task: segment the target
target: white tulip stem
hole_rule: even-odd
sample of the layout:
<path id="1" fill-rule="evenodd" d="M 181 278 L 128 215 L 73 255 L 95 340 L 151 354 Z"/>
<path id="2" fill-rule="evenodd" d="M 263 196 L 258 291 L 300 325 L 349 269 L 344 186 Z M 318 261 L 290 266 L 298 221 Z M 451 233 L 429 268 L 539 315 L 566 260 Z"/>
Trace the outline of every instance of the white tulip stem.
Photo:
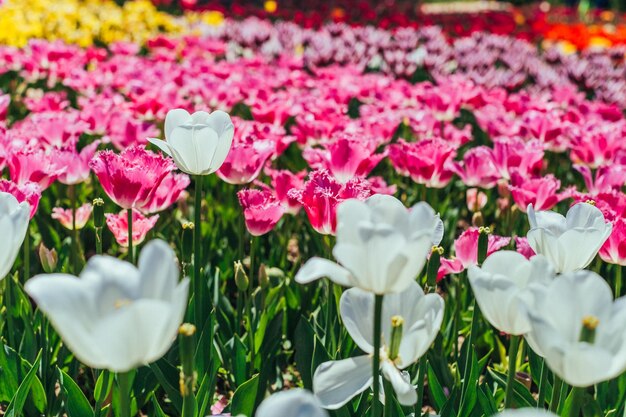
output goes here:
<path id="1" fill-rule="evenodd" d="M 202 329 L 204 324 L 203 320 L 202 307 L 203 299 L 202 295 L 203 289 L 203 284 L 201 275 L 202 255 L 202 228 L 201 224 L 202 190 L 203 175 L 197 175 L 193 178 L 195 179 L 194 212 L 193 247 L 193 281 L 192 285 L 194 305 L 194 320 L 197 327 Z"/>
<path id="2" fill-rule="evenodd" d="M 505 393 L 505 408 L 510 408 L 513 404 L 513 387 L 515 382 L 516 370 L 517 355 L 520 344 L 520 337 L 516 335 L 511 335 L 510 340 L 508 360 L 508 371 L 506 388 Z"/>
<path id="3" fill-rule="evenodd" d="M 132 220 L 133 213 L 133 209 L 131 208 L 127 210 L 127 217 L 128 239 L 128 259 L 131 264 L 135 263 L 133 251 L 133 239 L 132 228 L 133 218 Z"/>
<path id="4" fill-rule="evenodd" d="M 95 398 L 95 402 L 94 417 L 100 417 L 102 413 L 102 406 L 109 392 L 108 387 L 109 387 L 109 383 L 111 376 L 111 372 L 105 369 L 106 370 L 102 370 L 103 374 L 102 387 L 99 397 Z"/>
<path id="5" fill-rule="evenodd" d="M 68 185 L 68 194 L 70 199 L 72 214 L 71 252 L 73 272 L 77 276 L 79 273 L 79 263 L 78 236 L 78 231 L 76 227 L 77 203 L 76 192 L 75 185 Z"/>
<path id="6" fill-rule="evenodd" d="M 131 399 L 130 371 L 117 374 L 118 390 L 118 395 L 120 411 L 120 417 L 131 417 Z"/>
<path id="7" fill-rule="evenodd" d="M 371 417 L 380 417 L 380 403 L 379 398 L 380 384 L 379 380 L 380 370 L 380 358 L 381 336 L 382 331 L 381 328 L 383 295 L 376 294 L 375 297 L 374 320 L 374 325 L 373 337 L 374 339 L 372 368 L 373 382 L 373 399 L 371 409 Z M 392 401 L 389 397 L 386 401 Z"/>
<path id="8" fill-rule="evenodd" d="M 578 387 L 574 387 L 573 389 L 571 407 L 570 405 L 568 417 L 579 417 L 583 401 L 584 396 L 585 388 Z"/>

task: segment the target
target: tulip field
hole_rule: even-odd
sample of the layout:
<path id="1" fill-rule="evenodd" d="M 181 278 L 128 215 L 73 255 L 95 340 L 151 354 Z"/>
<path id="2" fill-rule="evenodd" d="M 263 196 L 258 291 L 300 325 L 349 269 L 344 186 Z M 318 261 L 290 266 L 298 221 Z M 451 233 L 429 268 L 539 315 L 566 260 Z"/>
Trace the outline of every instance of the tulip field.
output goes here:
<path id="1" fill-rule="evenodd" d="M 314 1 L 302 11 L 296 1 L 187 1 L 3 0 L 0 9 L 0 415 L 60 417 L 428 417 L 626 417 L 626 134 L 626 13 L 540 4 L 520 8 L 506 3 L 438 3 L 410 9 L 408 0 L 385 1 Z"/>

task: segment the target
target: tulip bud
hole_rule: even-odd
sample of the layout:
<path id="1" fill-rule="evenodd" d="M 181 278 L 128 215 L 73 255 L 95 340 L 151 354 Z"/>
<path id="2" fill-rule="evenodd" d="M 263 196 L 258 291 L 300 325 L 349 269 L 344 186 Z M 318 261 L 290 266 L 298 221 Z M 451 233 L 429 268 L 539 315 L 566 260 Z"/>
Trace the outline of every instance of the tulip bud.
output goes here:
<path id="1" fill-rule="evenodd" d="M 595 339 L 595 333 L 596 329 L 599 324 L 599 319 L 594 316 L 585 316 L 582 320 L 582 324 L 583 324 L 579 340 L 582 342 L 586 342 L 592 344 L 594 343 Z"/>
<path id="2" fill-rule="evenodd" d="M 389 354 L 389 359 L 393 361 L 398 357 L 399 350 L 402 338 L 403 326 L 404 320 L 402 316 L 395 315 L 391 317 L 391 321 L 392 327 Z"/>
<path id="3" fill-rule="evenodd" d="M 428 262 L 427 273 L 427 284 L 429 292 L 435 291 L 437 277 L 440 265 L 440 258 L 444 251 L 441 246 L 433 246 L 431 250 L 431 254 Z"/>
<path id="4" fill-rule="evenodd" d="M 300 259 L 300 254 L 298 240 L 297 238 L 292 238 L 288 240 L 287 251 L 287 258 L 291 263 L 295 263 L 299 261 Z"/>
<path id="5" fill-rule="evenodd" d="M 477 259 L 479 266 L 483 263 L 487 255 L 488 247 L 488 237 L 491 232 L 490 227 L 479 227 L 478 248 Z"/>
<path id="6" fill-rule="evenodd" d="M 244 292 L 248 289 L 249 283 L 249 279 L 240 260 L 234 263 L 234 270 L 235 282 L 237 287 L 240 291 Z"/>
<path id="7" fill-rule="evenodd" d="M 194 336 L 197 328 L 192 324 L 188 323 L 183 323 L 179 328 L 179 340 L 182 369 L 180 373 L 179 386 L 182 397 L 193 395 L 195 389 L 196 379 L 196 374 L 193 368 L 194 351 L 195 347 L 194 342 Z"/>
<path id="8" fill-rule="evenodd" d="M 104 227 L 105 222 L 104 209 L 104 200 L 101 198 L 95 198 L 92 203 L 93 207 L 94 225 L 96 228 L 100 228 Z"/>
<path id="9" fill-rule="evenodd" d="M 482 214 L 479 210 L 478 212 L 475 212 L 472 217 L 472 225 L 475 227 L 482 227 L 484 224 L 484 219 Z"/>
<path id="10" fill-rule="evenodd" d="M 46 273 L 51 273 L 55 271 L 58 259 L 57 251 L 53 248 L 54 249 L 48 250 L 42 242 L 39 247 L 39 255 L 41 263 L 43 268 Z"/>
<path id="11" fill-rule="evenodd" d="M 192 256 L 193 250 L 193 240 L 194 226 L 195 226 L 193 222 L 184 222 L 182 225 L 182 256 L 184 262 L 190 264 Z"/>
<path id="12" fill-rule="evenodd" d="M 267 273 L 267 269 L 265 265 L 261 264 L 259 268 L 258 275 L 259 286 L 263 289 L 267 288 L 270 284 L 269 278 Z"/>
<path id="13" fill-rule="evenodd" d="M 506 198 L 507 200 L 510 195 L 510 190 L 508 182 L 505 180 L 499 180 L 497 184 L 498 195 L 502 198 Z"/>

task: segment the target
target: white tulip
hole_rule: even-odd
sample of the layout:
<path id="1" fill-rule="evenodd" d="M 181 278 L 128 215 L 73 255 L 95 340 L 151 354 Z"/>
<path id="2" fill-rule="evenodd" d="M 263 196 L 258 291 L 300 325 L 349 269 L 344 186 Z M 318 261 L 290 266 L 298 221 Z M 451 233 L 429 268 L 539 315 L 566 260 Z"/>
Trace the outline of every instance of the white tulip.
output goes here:
<path id="1" fill-rule="evenodd" d="M 533 408 L 522 408 L 520 409 L 508 409 L 493 416 L 496 417 L 558 417 L 557 415 L 549 411 L 541 409 Z"/>
<path id="2" fill-rule="evenodd" d="M 537 286 L 532 288 L 534 300 L 528 307 L 528 315 L 532 329 L 532 338 L 550 369 L 567 383 L 576 387 L 586 387 L 615 377 L 626 371 L 626 298 L 621 298 L 614 302 L 610 287 L 599 275 L 590 271 L 577 271 L 564 274 L 555 279 L 546 287 Z"/>
<path id="3" fill-rule="evenodd" d="M 202 111 L 195 112 L 191 115 L 183 109 L 175 109 L 169 111 L 166 116 L 164 130 L 166 141 L 150 137 L 148 140 L 174 159 L 175 163 L 181 171 L 194 175 L 208 175 L 219 169 L 226 158 L 232 144 L 234 133 L 234 127 L 228 114 L 219 110 L 209 113 Z"/>
<path id="4" fill-rule="evenodd" d="M 582 269 L 589 265 L 603 244 L 611 234 L 612 224 L 606 222 L 601 211 L 590 203 L 578 203 L 571 207 L 565 217 L 553 211 L 542 211 L 536 212 L 530 204 L 527 210 L 530 226 L 530 230 L 527 235 L 529 245 L 538 254 L 544 255 L 553 265 L 557 273 L 569 272 Z"/>
<path id="5" fill-rule="evenodd" d="M 328 413 L 322 408 L 316 397 L 312 394 L 302 389 L 291 389 L 291 390 L 279 392 L 274 394 L 262 402 L 256 412 L 255 417 L 328 417 Z"/>
<path id="6" fill-rule="evenodd" d="M 341 203 L 337 209 L 336 244 L 332 253 L 340 264 L 321 258 L 312 258 L 301 268 L 295 278 L 297 282 L 304 284 L 323 277 L 327 277 L 339 285 L 350 287 L 356 287 L 379 294 L 391 293 L 405 290 L 416 278 L 425 264 L 427 256 L 433 245 L 440 242 L 443 232 L 443 226 L 439 217 L 427 203 L 420 203 L 409 210 L 396 198 L 386 195 L 375 195 L 364 201 L 353 199 Z"/>
<path id="7" fill-rule="evenodd" d="M 64 342 L 80 361 L 93 368 L 104 368 L 116 372 L 125 372 L 158 359 L 164 355 L 174 341 L 186 309 L 189 281 L 187 277 L 178 283 L 178 268 L 173 250 L 164 241 L 157 240 L 149 242 L 142 251 L 137 268 L 132 264 L 107 256 L 95 256 L 90 259 L 79 278 L 66 274 L 51 274 L 36 276 L 25 284 L 26 291 L 36 302 L 39 308 L 47 315 Z"/>
<path id="8" fill-rule="evenodd" d="M 0 192 L 0 230 L 2 237 L 0 240 L 0 279 L 3 279 L 10 271 L 18 254 L 28 230 L 28 226 L 30 218 L 30 206 L 25 202 L 19 203 L 11 193 Z"/>
<path id="9" fill-rule="evenodd" d="M 390 381 L 401 405 L 413 405 L 417 400 L 417 395 L 407 373 L 402 371 L 418 360 L 429 348 L 439 331 L 443 319 L 444 303 L 442 297 L 436 294 L 424 294 L 418 284 L 412 281 L 405 291 L 386 295 L 383 300 L 382 309 L 382 340 L 380 352 L 380 362 L 383 376 Z M 374 315 L 375 295 L 357 288 L 351 288 L 344 292 L 340 301 L 340 314 L 346 328 L 356 344 L 366 355 L 341 360 L 322 363 L 316 370 L 313 379 L 313 390 L 323 406 L 329 409 L 336 409 L 344 405 L 352 398 L 373 385 L 372 367 L 374 344 L 372 321 Z"/>
<path id="10" fill-rule="evenodd" d="M 522 255 L 514 251 L 499 251 L 489 255 L 481 267 L 471 265 L 468 272 L 469 281 L 480 309 L 487 321 L 500 331 L 514 335 L 522 335 L 532 330 L 526 313 L 525 300 L 532 296 L 529 289 L 533 285 L 546 285 L 550 283 L 554 275 L 554 270 L 548 261 L 543 256 L 538 255 L 528 260 Z"/>

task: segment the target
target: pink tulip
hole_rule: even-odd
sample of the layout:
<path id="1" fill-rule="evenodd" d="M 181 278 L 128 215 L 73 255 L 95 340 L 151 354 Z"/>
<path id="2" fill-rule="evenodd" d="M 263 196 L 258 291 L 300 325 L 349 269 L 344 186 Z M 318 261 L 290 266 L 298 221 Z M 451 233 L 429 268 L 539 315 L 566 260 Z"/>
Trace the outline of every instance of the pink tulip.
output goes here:
<path id="1" fill-rule="evenodd" d="M 62 226 L 69 230 L 73 230 L 73 220 L 72 209 L 66 209 L 59 207 L 53 207 L 51 218 L 58 220 Z M 77 208 L 76 213 L 76 218 L 75 225 L 77 230 L 82 229 L 88 222 L 92 212 L 93 208 L 91 204 L 87 203 Z"/>
<path id="2" fill-rule="evenodd" d="M 389 157 L 393 165 L 400 175 L 409 176 L 417 183 L 425 185 L 430 188 L 443 188 L 449 183 L 454 173 L 450 169 L 451 163 L 456 154 L 455 148 L 451 146 L 443 139 L 434 138 L 415 142 L 407 142 L 399 139 L 398 143 L 389 146 Z"/>
<path id="3" fill-rule="evenodd" d="M 318 170 L 310 173 L 309 178 L 301 191 L 291 190 L 290 195 L 299 199 L 309 219 L 311 225 L 318 233 L 325 234 L 334 234 L 336 226 L 336 208 L 339 203 L 347 199 L 354 198 L 363 200 L 370 196 L 371 192 L 366 181 L 356 179 L 352 180 L 345 184 L 341 184 L 325 170 Z"/>
<path id="4" fill-rule="evenodd" d="M 221 179 L 230 184 L 245 184 L 254 181 L 258 176 L 267 160 L 275 151 L 275 144 L 269 140 L 255 140 L 250 136 L 233 144 L 223 164 L 217 172 L 217 174 Z"/>
<path id="5" fill-rule="evenodd" d="M 30 147 L 12 151 L 7 161 L 11 180 L 19 185 L 31 182 L 37 183 L 41 190 L 45 190 L 59 177 L 65 172 L 67 168 L 62 166 L 56 158 L 56 152 L 52 151 L 47 152 L 42 148 L 34 148 Z"/>
<path id="6" fill-rule="evenodd" d="M 468 209 L 472 212 L 477 212 L 483 209 L 487 203 L 488 198 L 484 192 L 480 191 L 476 188 L 471 188 L 466 190 L 466 202 Z"/>
<path id="7" fill-rule="evenodd" d="M 48 111 L 53 112 L 61 111 L 67 108 L 71 104 L 67 99 L 67 93 L 64 91 L 51 91 L 43 93 L 40 89 L 36 92 L 29 95 L 23 99 L 24 104 L 28 110 L 35 113 L 48 112 Z"/>
<path id="8" fill-rule="evenodd" d="M 608 263 L 626 266 L 626 219 L 621 217 L 614 219 L 613 224 L 612 233 L 600 249 L 598 253 L 602 260 Z"/>
<path id="9" fill-rule="evenodd" d="M 567 197 L 567 193 L 556 193 L 560 186 L 560 181 L 550 174 L 537 178 L 528 179 L 514 172 L 512 179 L 510 189 L 513 199 L 521 211 L 525 213 L 529 204 L 532 204 L 536 211 L 548 210 Z"/>
<path id="10" fill-rule="evenodd" d="M 190 184 L 190 179 L 188 175 L 180 173 L 168 173 L 162 181 L 146 205 L 141 210 L 143 213 L 150 214 L 161 212 L 174 204 L 180 197 L 182 193 Z"/>
<path id="11" fill-rule="evenodd" d="M 267 233 L 273 229 L 281 218 L 284 213 L 284 209 L 280 202 L 268 188 L 262 189 L 248 189 L 242 190 L 237 193 L 240 204 L 244 211 L 245 223 L 247 228 L 251 235 L 256 236 L 260 236 Z"/>
<path id="12" fill-rule="evenodd" d="M 523 176 L 537 176 L 540 174 L 543 164 L 544 149 L 540 141 L 536 140 L 526 142 L 518 138 L 499 138 L 494 140 L 493 149 L 494 161 L 502 178 L 510 179 L 512 173 L 517 172 Z"/>
<path id="13" fill-rule="evenodd" d="M 524 256 L 528 259 L 529 259 L 537 254 L 534 251 L 530 246 L 526 237 L 515 237 L 515 239 L 516 251 Z"/>
<path id="14" fill-rule="evenodd" d="M 571 142 L 571 148 L 570 157 L 574 164 L 584 164 L 591 168 L 595 168 L 611 164 L 615 159 L 618 153 L 626 149 L 623 138 L 624 132 L 616 129 L 612 126 L 608 125 L 605 129 L 596 128 L 593 130 L 582 129 L 581 131 L 574 133 Z"/>
<path id="15" fill-rule="evenodd" d="M 465 185 L 473 187 L 479 187 L 487 189 L 494 187 L 501 177 L 496 164 L 493 152 L 490 148 L 484 146 L 480 146 L 471 149 L 466 152 L 463 158 L 463 163 L 455 162 L 450 166 L 451 170 L 459 176 Z"/>
<path id="16" fill-rule="evenodd" d="M 4 192 L 12 194 L 19 203 L 26 201 L 30 206 L 30 218 L 33 218 L 37 210 L 41 196 L 41 189 L 39 185 L 32 182 L 28 182 L 20 185 L 5 179 L 0 179 L 0 192 Z"/>
<path id="17" fill-rule="evenodd" d="M 588 192 L 593 195 L 614 190 L 620 190 L 626 182 L 626 167 L 622 165 L 612 164 L 613 165 L 599 167 L 595 173 L 595 180 L 590 167 L 586 165 L 573 165 L 573 168 L 577 170 L 583 177 Z"/>
<path id="18" fill-rule="evenodd" d="M 303 157 L 313 169 L 328 169 L 340 183 L 345 183 L 356 177 L 366 177 L 385 156 L 384 153 L 375 154 L 378 145 L 377 141 L 354 136 L 352 135 L 342 134 L 324 143 L 324 149 L 314 148 L 306 148 L 303 153 Z"/>
<path id="19" fill-rule="evenodd" d="M 270 176 L 273 189 L 276 197 L 281 203 L 286 213 L 294 215 L 298 213 L 302 206 L 298 200 L 290 194 L 291 190 L 300 191 L 304 186 L 304 179 L 307 175 L 307 171 L 301 171 L 295 174 L 288 170 L 275 170 L 270 168 L 266 168 L 265 173 Z"/>
<path id="20" fill-rule="evenodd" d="M 440 268 L 438 274 L 438 279 L 451 273 L 459 273 L 471 266 L 477 264 L 478 252 L 478 248 L 479 228 L 471 227 L 462 233 L 454 242 L 455 257 L 451 259 L 442 258 Z M 511 238 L 500 236 L 493 234 L 489 234 L 488 239 L 487 256 L 504 247 L 510 243 Z"/>
<path id="21" fill-rule="evenodd" d="M 67 185 L 78 184 L 86 181 L 89 177 L 91 172 L 89 164 L 95 153 L 101 141 L 97 140 L 86 146 L 79 152 L 71 145 L 53 152 L 55 156 L 56 164 L 66 168 L 64 172 L 57 178 L 59 182 Z"/>
<path id="22" fill-rule="evenodd" d="M 106 223 L 109 229 L 114 236 L 118 244 L 123 247 L 128 247 L 128 219 L 127 210 L 122 210 L 119 214 L 105 213 Z M 158 214 L 150 217 L 145 217 L 138 210 L 133 210 L 132 214 L 133 218 L 132 223 L 132 240 L 133 246 L 139 245 L 144 241 L 147 234 L 155 225 L 158 220 L 159 216 Z"/>
<path id="23" fill-rule="evenodd" d="M 11 99 L 10 95 L 6 94 L 2 95 L 0 95 L 0 121 L 2 120 L 6 120 L 8 108 L 10 104 L 11 100 Z"/>
<path id="24" fill-rule="evenodd" d="M 117 205 L 125 209 L 142 209 L 150 203 L 153 195 L 167 175 L 176 167 L 172 160 L 140 147 L 130 147 L 118 154 L 108 150 L 98 152 L 90 162 L 90 166 L 97 176 L 105 192 Z"/>
<path id="25" fill-rule="evenodd" d="M 33 113 L 27 118 L 20 122 L 17 127 L 23 134 L 36 139 L 38 144 L 56 148 L 63 148 L 69 146 L 74 146 L 78 140 L 79 136 L 87 130 L 88 125 L 79 119 L 79 113 L 75 111 L 48 111 L 50 112 Z"/>

